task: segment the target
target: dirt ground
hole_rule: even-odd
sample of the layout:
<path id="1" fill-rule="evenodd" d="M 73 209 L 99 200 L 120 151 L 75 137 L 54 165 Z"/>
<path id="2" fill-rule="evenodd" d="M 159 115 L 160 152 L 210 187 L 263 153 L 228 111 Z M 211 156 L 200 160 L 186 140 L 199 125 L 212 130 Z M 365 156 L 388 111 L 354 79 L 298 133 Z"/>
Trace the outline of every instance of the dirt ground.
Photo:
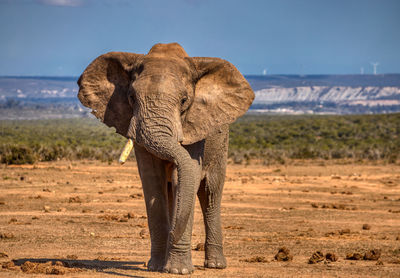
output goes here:
<path id="1" fill-rule="evenodd" d="M 222 270 L 203 269 L 204 251 L 192 251 L 195 270 L 193 277 L 400 277 L 400 165 L 332 164 L 328 162 L 310 162 L 300 161 L 285 165 L 266 166 L 260 165 L 229 165 L 224 191 L 222 215 L 228 269 Z M 49 277 L 45 274 L 62 274 L 69 277 L 175 277 L 167 274 L 146 272 L 145 262 L 149 259 L 150 242 L 147 227 L 147 222 L 141 186 L 136 166 L 133 162 L 122 165 L 86 161 L 76 162 L 41 163 L 31 166 L 0 166 L 0 277 Z M 204 230 L 200 208 L 197 202 L 192 244 L 194 249 L 204 238 Z M 283 252 L 277 255 L 279 249 L 284 247 Z"/>

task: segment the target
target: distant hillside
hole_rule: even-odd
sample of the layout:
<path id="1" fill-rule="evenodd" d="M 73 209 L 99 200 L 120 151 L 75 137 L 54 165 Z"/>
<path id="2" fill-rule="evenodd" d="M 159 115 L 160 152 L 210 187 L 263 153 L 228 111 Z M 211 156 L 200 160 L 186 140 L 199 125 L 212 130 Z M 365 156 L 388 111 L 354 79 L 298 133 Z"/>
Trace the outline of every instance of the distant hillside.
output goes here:
<path id="1" fill-rule="evenodd" d="M 312 113 L 350 114 L 371 113 L 391 113 L 400 111 L 400 74 L 389 74 L 385 75 L 308 75 L 310 76 L 290 75 L 256 76 L 245 76 L 257 95 L 251 108 L 264 112 L 297 114 Z"/>
<path id="2" fill-rule="evenodd" d="M 76 77 L 0 77 L 0 100 L 3 100 L 7 98 L 17 98 L 21 99 L 28 98 L 47 98 L 62 97 L 60 98 L 69 97 L 76 97 L 78 91 L 78 87 L 76 82 L 78 78 Z"/>
<path id="3" fill-rule="evenodd" d="M 364 74 L 366 75 L 267 75 L 263 76 L 253 75 L 245 75 L 246 78 L 255 91 L 268 88 L 277 87 L 287 88 L 317 86 L 326 86 L 331 87 L 335 86 L 352 87 L 400 87 L 400 74 L 386 74 L 370 75 Z"/>
<path id="4" fill-rule="evenodd" d="M 254 90 L 256 97 L 250 111 L 267 113 L 300 114 L 360 114 L 400 112 L 400 74 L 386 74 L 384 75 L 287 75 L 245 76 Z M 81 105 L 77 98 L 78 87 L 76 83 L 78 77 L 0 77 L 0 119 L 62 118 L 67 117 L 80 117 L 88 115 L 88 110 Z"/>
<path id="5" fill-rule="evenodd" d="M 77 98 L 78 88 L 76 83 L 77 77 L 0 77 L 0 119 L 43 119 L 66 118 L 71 118 L 87 116 L 89 111 L 81 105 Z"/>

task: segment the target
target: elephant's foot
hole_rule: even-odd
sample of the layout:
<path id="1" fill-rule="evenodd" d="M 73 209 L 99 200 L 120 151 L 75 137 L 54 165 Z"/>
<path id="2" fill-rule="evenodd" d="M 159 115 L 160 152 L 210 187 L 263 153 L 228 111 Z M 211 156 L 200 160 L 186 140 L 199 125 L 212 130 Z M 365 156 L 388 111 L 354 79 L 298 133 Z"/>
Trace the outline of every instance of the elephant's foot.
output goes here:
<path id="1" fill-rule="evenodd" d="M 205 249 L 205 257 L 204 266 L 207 268 L 211 268 L 222 269 L 226 268 L 227 264 L 226 260 L 223 254 L 223 249 L 222 245 L 208 244 L 206 244 Z"/>
<path id="2" fill-rule="evenodd" d="M 152 254 L 152 255 L 149 261 L 148 260 L 147 269 L 150 271 L 156 271 L 160 272 L 163 271 L 163 268 L 165 264 L 165 253 L 161 253 L 163 254 L 156 254 L 158 255 Z"/>
<path id="3" fill-rule="evenodd" d="M 164 262 L 164 260 L 161 261 L 155 260 L 152 258 L 148 261 L 147 268 L 149 271 L 160 272 L 163 270 Z"/>
<path id="4" fill-rule="evenodd" d="M 191 253 L 190 249 L 187 251 L 170 251 L 168 255 L 167 261 L 164 267 L 164 272 L 175 274 L 188 274 L 192 273 L 194 269 L 192 264 Z"/>

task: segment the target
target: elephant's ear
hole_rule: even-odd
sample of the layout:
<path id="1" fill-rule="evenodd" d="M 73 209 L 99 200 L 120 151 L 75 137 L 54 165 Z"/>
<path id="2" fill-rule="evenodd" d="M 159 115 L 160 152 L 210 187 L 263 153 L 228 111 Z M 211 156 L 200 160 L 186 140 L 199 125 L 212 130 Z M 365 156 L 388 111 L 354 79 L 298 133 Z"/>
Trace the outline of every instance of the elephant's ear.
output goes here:
<path id="1" fill-rule="evenodd" d="M 93 61 L 85 70 L 78 81 L 79 89 L 78 97 L 82 104 L 87 107 L 92 109 L 92 113 L 103 122 L 110 127 L 115 127 L 117 133 L 126 136 L 132 115 L 132 109 L 129 104 L 127 94 L 131 79 L 131 71 L 136 65 L 139 58 L 144 55 L 124 52 L 111 52 L 100 56 Z"/>
<path id="2" fill-rule="evenodd" d="M 247 111 L 254 98 L 254 93 L 249 84 L 243 76 L 232 64 L 227 61 L 217 58 L 194 57 L 189 58 L 194 66 L 198 74 L 198 78 L 195 87 L 195 95 L 194 100 L 186 115 L 183 125 L 184 140 L 182 144 L 190 144 L 203 139 L 211 132 L 224 124 L 228 124 L 233 122 Z"/>

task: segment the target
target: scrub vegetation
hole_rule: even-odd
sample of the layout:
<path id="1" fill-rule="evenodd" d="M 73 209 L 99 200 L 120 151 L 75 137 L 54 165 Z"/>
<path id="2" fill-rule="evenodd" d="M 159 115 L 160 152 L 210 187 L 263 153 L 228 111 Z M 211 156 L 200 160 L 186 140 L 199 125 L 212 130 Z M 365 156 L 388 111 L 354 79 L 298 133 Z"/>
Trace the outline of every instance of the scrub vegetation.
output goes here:
<path id="1" fill-rule="evenodd" d="M 267 163 L 272 162 L 278 162 L 283 163 L 289 159 L 341 159 L 364 160 L 386 160 L 393 163 L 400 158 L 400 114 L 385 114 L 383 115 L 357 115 L 335 116 L 330 115 L 308 116 L 247 116 L 240 119 L 231 126 L 230 147 L 230 156 L 234 161 L 239 163 L 245 160 L 260 159 Z"/>
<path id="2" fill-rule="evenodd" d="M 383 160 L 390 163 L 394 163 L 400 159 L 400 114 L 387 114 L 383 115 L 305 116 L 246 115 L 230 126 L 230 142 L 229 157 L 233 163 L 247 163 L 253 160 L 261 161 L 266 164 L 275 163 L 286 163 L 290 160 L 297 159 L 349 159 L 353 161 L 375 160 Z M 37 161 L 74 160 L 88 159 L 112 162 L 117 159 L 126 139 L 115 133 L 114 129 L 108 128 L 95 119 L 89 118 L 80 119 L 40 120 L 6 121 L 0 121 L 0 157 L 1 163 L 10 164 L 31 164 Z"/>

